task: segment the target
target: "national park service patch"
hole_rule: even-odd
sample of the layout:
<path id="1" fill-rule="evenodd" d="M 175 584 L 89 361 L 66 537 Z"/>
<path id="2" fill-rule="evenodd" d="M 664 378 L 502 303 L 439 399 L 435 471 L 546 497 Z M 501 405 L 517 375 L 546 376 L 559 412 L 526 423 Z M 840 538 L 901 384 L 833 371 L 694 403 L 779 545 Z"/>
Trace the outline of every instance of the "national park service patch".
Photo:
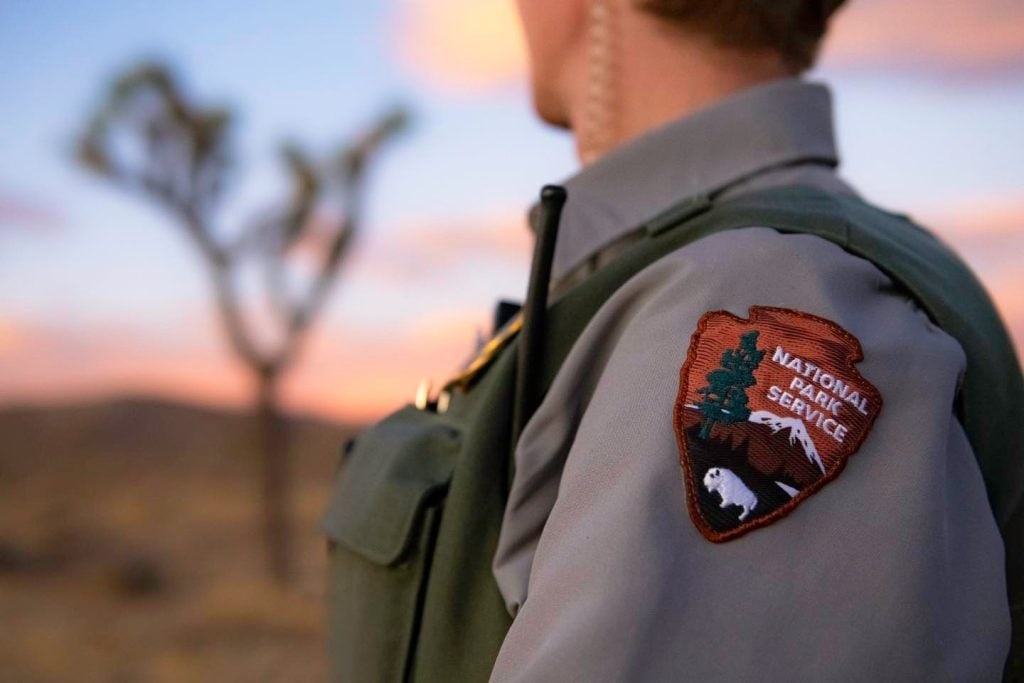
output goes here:
<path id="1" fill-rule="evenodd" d="M 879 392 L 857 371 L 855 364 L 864 359 L 859 341 L 835 323 L 800 311 L 767 307 L 751 307 L 748 320 L 723 311 L 705 313 L 700 320 L 680 373 L 680 387 L 674 414 L 674 422 L 691 518 L 702 534 L 713 542 L 724 542 L 779 519 L 836 477 L 866 438 L 883 404 Z"/>

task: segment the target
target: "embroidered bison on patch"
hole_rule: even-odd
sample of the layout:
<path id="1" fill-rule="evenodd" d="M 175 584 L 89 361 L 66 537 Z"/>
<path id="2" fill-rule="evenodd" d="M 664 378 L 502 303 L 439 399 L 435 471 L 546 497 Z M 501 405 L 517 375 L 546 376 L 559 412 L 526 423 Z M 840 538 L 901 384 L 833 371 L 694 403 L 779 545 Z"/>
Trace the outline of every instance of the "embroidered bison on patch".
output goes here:
<path id="1" fill-rule="evenodd" d="M 746 519 L 750 512 L 757 507 L 757 497 L 743 482 L 735 473 L 728 469 L 715 467 L 708 470 L 703 479 L 704 486 L 710 492 L 718 492 L 722 499 L 720 507 L 737 506 L 741 507 L 742 511 L 738 518 L 741 521 Z"/>

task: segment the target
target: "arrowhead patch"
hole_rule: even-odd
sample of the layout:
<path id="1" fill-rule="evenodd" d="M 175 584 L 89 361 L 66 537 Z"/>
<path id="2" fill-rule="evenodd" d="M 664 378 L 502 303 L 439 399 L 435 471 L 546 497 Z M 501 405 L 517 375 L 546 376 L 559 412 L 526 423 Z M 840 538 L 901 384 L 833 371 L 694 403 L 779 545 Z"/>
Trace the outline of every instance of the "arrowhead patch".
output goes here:
<path id="1" fill-rule="evenodd" d="M 700 320 L 680 373 L 680 387 L 674 413 L 674 422 L 691 519 L 709 541 L 724 542 L 780 519 L 841 473 L 849 457 L 861 447 L 882 407 L 881 395 L 854 367 L 864 357 L 858 340 L 835 323 L 800 311 L 767 307 L 752 307 L 746 320 L 724 311 L 706 313 Z"/>

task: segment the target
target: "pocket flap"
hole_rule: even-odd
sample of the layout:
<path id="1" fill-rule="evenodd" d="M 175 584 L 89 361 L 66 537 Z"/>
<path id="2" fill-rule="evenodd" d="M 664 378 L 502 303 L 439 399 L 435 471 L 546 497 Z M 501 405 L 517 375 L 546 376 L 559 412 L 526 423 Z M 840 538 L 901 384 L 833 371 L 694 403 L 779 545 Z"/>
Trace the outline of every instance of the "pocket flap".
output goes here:
<path id="1" fill-rule="evenodd" d="M 422 510 L 441 497 L 447 488 L 459 449 L 459 432 L 437 415 L 407 406 L 359 436 L 336 480 L 329 505 L 322 521 L 322 527 L 330 538 L 373 562 L 391 566 L 401 561 L 408 548 Z"/>

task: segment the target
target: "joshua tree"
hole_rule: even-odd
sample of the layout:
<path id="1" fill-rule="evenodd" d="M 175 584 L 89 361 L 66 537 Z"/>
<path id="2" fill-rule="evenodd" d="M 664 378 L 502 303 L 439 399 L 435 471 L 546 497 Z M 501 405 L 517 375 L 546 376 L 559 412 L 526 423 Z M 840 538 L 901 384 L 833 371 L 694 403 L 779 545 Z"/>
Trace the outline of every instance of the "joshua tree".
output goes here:
<path id="1" fill-rule="evenodd" d="M 741 336 L 739 348 L 724 350 L 721 359 L 721 367 L 710 372 L 706 376 L 708 386 L 696 390 L 703 398 L 698 406 L 705 416 L 700 433 L 701 438 L 708 439 L 715 422 L 721 422 L 727 424 L 746 421 L 750 415 L 746 389 L 755 384 L 753 373 L 758 367 L 766 352 L 755 347 L 760 332 L 753 330 Z"/>
<path id="2" fill-rule="evenodd" d="M 144 197 L 164 211 L 196 247 L 210 278 L 216 307 L 231 350 L 253 374 L 257 390 L 254 402 L 263 458 L 262 478 L 265 544 L 270 572 L 282 584 L 290 575 L 288 501 L 289 479 L 288 435 L 278 402 L 282 377 L 294 365 L 306 335 L 323 306 L 360 227 L 367 169 L 383 145 L 408 123 L 404 109 L 393 110 L 348 143 L 316 162 L 296 145 L 283 145 L 281 155 L 291 182 L 291 193 L 281 206 L 264 212 L 230 232 L 214 224 L 234 162 L 231 147 L 232 115 L 224 108 L 206 107 L 189 100 L 172 74 L 165 66 L 150 64 L 131 70 L 114 80 L 100 108 L 91 116 L 77 146 L 77 157 L 86 167 L 124 189 Z M 251 296 L 240 289 L 237 278 L 241 266 L 253 263 L 264 273 L 263 289 L 273 331 L 253 322 Z M 303 279 L 297 278 L 294 255 L 299 249 L 316 263 Z M 332 213 L 322 210 L 324 206 L 342 207 Z"/>

